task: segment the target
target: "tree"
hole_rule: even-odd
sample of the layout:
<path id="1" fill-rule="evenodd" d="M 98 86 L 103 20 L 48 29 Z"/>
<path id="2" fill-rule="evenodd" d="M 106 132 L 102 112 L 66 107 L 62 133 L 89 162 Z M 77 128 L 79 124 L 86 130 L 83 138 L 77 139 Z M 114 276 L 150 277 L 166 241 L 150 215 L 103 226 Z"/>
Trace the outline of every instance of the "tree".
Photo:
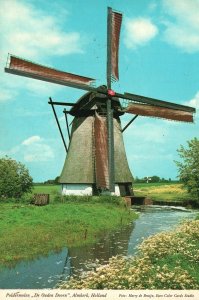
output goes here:
<path id="1" fill-rule="evenodd" d="M 59 184 L 59 176 L 58 176 L 54 179 L 50 179 L 44 182 L 44 184 Z"/>
<path id="2" fill-rule="evenodd" d="M 0 161 L 0 198 L 20 198 L 24 193 L 29 192 L 30 192 L 33 185 L 33 180 L 29 173 L 28 169 L 23 164 L 12 159 L 6 156 L 5 158 L 1 158 Z"/>
<path id="3" fill-rule="evenodd" d="M 155 175 L 151 177 L 151 182 L 154 183 L 160 182 L 160 177 Z"/>
<path id="4" fill-rule="evenodd" d="M 176 165 L 177 165 L 179 174 L 178 176 L 183 183 L 184 185 L 187 189 L 189 193 L 199 201 L 199 139 L 195 138 L 186 142 L 189 144 L 187 149 L 185 148 L 181 145 L 179 149 L 177 150 L 182 161 L 181 162 L 175 161 Z"/>
<path id="5" fill-rule="evenodd" d="M 55 184 L 59 184 L 59 180 L 60 176 L 57 176 L 54 181 Z"/>

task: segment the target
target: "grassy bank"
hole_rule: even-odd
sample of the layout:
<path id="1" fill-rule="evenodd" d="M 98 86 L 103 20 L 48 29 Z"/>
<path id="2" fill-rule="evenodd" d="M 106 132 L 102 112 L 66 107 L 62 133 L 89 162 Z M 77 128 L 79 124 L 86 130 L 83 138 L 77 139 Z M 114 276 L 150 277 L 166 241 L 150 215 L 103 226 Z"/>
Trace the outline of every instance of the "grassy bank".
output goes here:
<path id="1" fill-rule="evenodd" d="M 14 264 L 21 260 L 26 260 L 47 254 L 51 251 L 59 251 L 62 247 L 67 246 L 67 247 L 80 245 L 93 242 L 100 237 L 103 233 L 114 229 L 119 226 L 126 224 L 136 217 L 135 213 L 131 212 L 112 197 L 112 204 L 108 203 L 107 198 L 91 197 L 81 198 L 81 203 L 76 196 L 72 202 L 66 198 L 64 203 L 54 202 L 49 205 L 40 207 L 17 203 L 0 203 L 0 266 Z"/>
<path id="2" fill-rule="evenodd" d="M 179 227 L 175 231 L 164 233 L 160 233 L 149 238 L 144 241 L 139 248 L 140 251 L 138 256 L 128 258 L 120 256 L 111 258 L 108 265 L 99 267 L 96 272 L 91 272 L 82 278 L 72 279 L 68 283 L 63 283 L 60 287 L 64 289 L 135 289 L 199 289 L 199 258 L 198 254 L 199 240 L 199 220 L 189 221 Z"/>
<path id="3" fill-rule="evenodd" d="M 183 188 L 182 184 L 176 183 L 167 183 L 169 184 L 161 183 L 136 183 L 138 184 L 134 184 L 134 192 L 136 196 L 146 196 L 150 198 L 155 201 L 179 202 L 183 202 L 189 200 L 190 200 L 190 196 L 187 192 L 186 189 Z"/>

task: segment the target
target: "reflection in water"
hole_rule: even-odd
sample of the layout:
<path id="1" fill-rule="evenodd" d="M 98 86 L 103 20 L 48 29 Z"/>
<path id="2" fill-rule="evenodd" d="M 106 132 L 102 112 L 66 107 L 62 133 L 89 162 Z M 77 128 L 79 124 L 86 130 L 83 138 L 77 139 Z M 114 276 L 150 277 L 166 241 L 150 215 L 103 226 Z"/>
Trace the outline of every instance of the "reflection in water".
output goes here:
<path id="1" fill-rule="evenodd" d="M 122 255 L 126 255 L 128 247 L 129 238 L 132 232 L 134 227 L 134 223 L 132 223 L 127 226 L 123 227 L 112 233 L 106 234 L 100 241 L 93 245 L 89 245 L 82 247 L 71 248 L 70 251 L 71 262 L 72 274 L 77 276 L 80 272 L 95 269 L 96 265 L 96 259 L 98 264 L 103 264 L 107 263 L 110 257 L 120 254 Z"/>
<path id="2" fill-rule="evenodd" d="M 60 280 L 65 280 L 71 275 L 77 275 L 84 271 L 95 269 L 98 264 L 106 264 L 110 257 L 120 254 L 123 255 L 131 255 L 135 253 L 137 245 L 141 244 L 142 239 L 161 231 L 168 230 L 173 227 L 185 218 L 193 218 L 196 214 L 196 212 L 183 211 L 174 210 L 161 207 L 152 207 L 139 207 L 140 213 L 139 219 L 125 227 L 119 229 L 113 233 L 106 233 L 100 241 L 94 244 L 81 247 L 76 247 L 68 249 L 64 248 L 60 253 L 54 253 L 48 256 L 29 262 L 22 262 L 16 265 L 16 267 L 11 269 L 5 268 L 0 273 L 0 288 L 13 289 L 21 288 L 24 289 L 28 289 L 53 288 Z"/>
<path id="3" fill-rule="evenodd" d="M 52 287 L 56 284 L 59 279 L 60 275 L 63 271 L 63 264 L 65 260 L 68 255 L 68 250 L 64 249 L 63 251 L 57 254 L 52 254 L 47 257 L 43 257 L 39 259 L 27 262 L 22 262 L 17 264 L 15 268 L 5 269 L 0 273 L 0 288 L 10 289 L 14 288 L 15 289 L 33 288 L 35 289 Z M 67 266 L 69 267 L 69 261 Z"/>

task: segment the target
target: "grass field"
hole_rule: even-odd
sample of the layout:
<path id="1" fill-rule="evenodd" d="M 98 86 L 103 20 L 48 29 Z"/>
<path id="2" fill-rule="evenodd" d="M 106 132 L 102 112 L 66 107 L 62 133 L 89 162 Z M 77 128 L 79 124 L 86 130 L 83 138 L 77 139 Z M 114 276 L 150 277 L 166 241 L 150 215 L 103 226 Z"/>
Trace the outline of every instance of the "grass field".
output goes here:
<path id="1" fill-rule="evenodd" d="M 50 194 L 50 198 L 52 202 L 57 194 L 61 194 L 61 185 L 46 185 L 42 184 L 44 185 L 34 185 L 32 192 L 33 193 L 31 194 L 38 193 Z"/>
<path id="2" fill-rule="evenodd" d="M 34 185 L 33 189 L 33 193 L 49 193 L 53 195 L 54 193 L 58 193 L 60 192 L 61 194 L 61 186 L 59 185 L 46 185 L 42 184 L 44 185 Z"/>
<path id="3" fill-rule="evenodd" d="M 134 183 L 133 186 L 134 194 L 137 196 L 146 196 L 158 201 L 166 201 L 170 202 L 173 201 L 177 201 L 182 202 L 187 200 L 190 199 L 190 196 L 180 183 Z M 53 201 L 56 195 L 61 192 L 61 187 L 58 185 L 35 185 L 32 193 L 49 193 L 52 201 Z"/>
<path id="4" fill-rule="evenodd" d="M 65 203 L 60 203 L 51 201 L 49 205 L 45 206 L 37 206 L 20 203 L 0 203 L 0 266 L 6 265 L 7 266 L 12 265 L 21 260 L 26 260 L 35 258 L 41 255 L 46 255 L 51 251 L 58 251 L 65 246 L 69 247 L 92 243 L 100 238 L 105 232 L 113 230 L 130 222 L 137 217 L 135 213 L 126 208 L 123 204 L 113 203 L 109 204 L 107 200 L 103 198 L 99 200 L 99 197 L 90 201 L 82 198 L 80 203 L 76 197 L 75 202 L 68 201 Z M 36 187 L 35 192 L 49 192 L 52 196 L 58 187 L 52 186 L 50 189 L 45 187 Z"/>
<path id="5" fill-rule="evenodd" d="M 155 201 L 159 201 L 170 202 L 174 201 L 177 202 L 182 202 L 190 199 L 190 195 L 187 193 L 186 189 L 183 188 L 182 184 L 176 183 L 148 183 L 138 183 L 133 185 L 134 189 L 134 192 L 136 196 L 146 196 L 150 198 Z"/>

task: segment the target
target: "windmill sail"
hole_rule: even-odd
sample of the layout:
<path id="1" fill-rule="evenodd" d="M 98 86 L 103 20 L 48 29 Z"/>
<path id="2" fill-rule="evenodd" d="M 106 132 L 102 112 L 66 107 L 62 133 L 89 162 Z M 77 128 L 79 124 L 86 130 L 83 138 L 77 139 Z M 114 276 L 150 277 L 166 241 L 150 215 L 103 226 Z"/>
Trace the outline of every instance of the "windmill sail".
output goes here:
<path id="1" fill-rule="evenodd" d="M 130 103 L 133 101 L 151 105 L 156 106 L 167 108 L 175 109 L 184 111 L 189 112 L 195 113 L 195 108 L 188 106 L 183 105 L 161 100 L 143 96 L 129 93 L 119 94 L 120 93 L 115 93 L 115 96 L 120 98 L 125 99 L 128 101 L 132 101 Z"/>
<path id="2" fill-rule="evenodd" d="M 181 110 L 168 108 L 159 106 L 150 105 L 144 104 L 130 103 L 123 111 L 125 112 L 134 114 L 139 115 L 151 117 L 155 117 L 172 120 L 186 122 L 193 122 L 193 114 L 194 113 Z"/>
<path id="3" fill-rule="evenodd" d="M 107 82 L 111 81 L 111 77 L 112 78 L 119 81 L 118 59 L 119 53 L 119 44 L 120 32 L 122 20 L 122 14 L 114 11 L 110 8 L 108 8 L 108 19 L 107 40 Z M 109 83 L 107 85 L 109 89 L 110 88 Z"/>
<path id="4" fill-rule="evenodd" d="M 13 56 L 10 56 L 9 68 L 5 68 L 5 72 L 12 73 L 18 75 L 24 76 L 55 83 L 65 85 L 76 87 L 80 86 L 82 89 L 82 87 L 87 85 L 88 87 L 94 80 L 94 79 L 87 77 L 76 75 L 74 74 L 61 71 L 41 65 Z"/>

